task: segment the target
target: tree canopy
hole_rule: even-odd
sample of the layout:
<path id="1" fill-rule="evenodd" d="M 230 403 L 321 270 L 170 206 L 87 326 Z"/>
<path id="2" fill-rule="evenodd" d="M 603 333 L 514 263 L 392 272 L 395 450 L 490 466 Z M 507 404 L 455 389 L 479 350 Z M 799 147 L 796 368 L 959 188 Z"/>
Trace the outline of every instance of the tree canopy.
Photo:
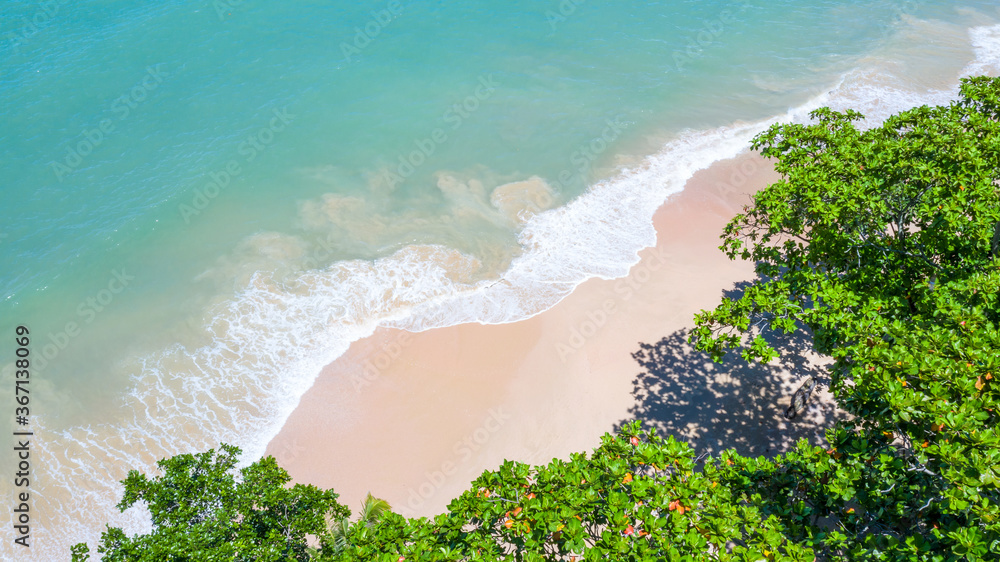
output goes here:
<path id="1" fill-rule="evenodd" d="M 124 482 L 125 490 L 118 508 L 123 511 L 140 502 L 148 508 L 154 528 L 150 534 L 128 537 L 122 529 L 110 527 L 104 532 L 98 552 L 108 561 L 153 562 L 209 561 L 306 561 L 311 559 L 307 549 L 306 535 L 319 535 L 326 530 L 326 517 L 345 517 L 350 511 L 336 502 L 338 494 L 309 485 L 285 486 L 290 480 L 288 473 L 278 465 L 272 456 L 236 471 L 240 449 L 223 444 L 220 449 L 194 455 L 184 454 L 157 462 L 163 475 L 150 478 L 132 469 Z M 88 559 L 88 548 L 82 544 L 74 547 L 74 561 Z"/>
<path id="2" fill-rule="evenodd" d="M 726 226 L 723 249 L 732 257 L 754 260 L 759 278 L 744 294 L 698 316 L 693 342 L 716 358 L 754 336 L 743 358 L 766 360 L 776 354 L 763 337 L 764 332 L 805 330 L 812 335 L 816 350 L 833 358 L 830 384 L 840 406 L 856 417 L 830 433 L 830 443 L 838 458 L 833 471 L 821 471 L 803 458 L 780 469 L 812 492 L 807 504 L 815 517 L 835 517 L 842 528 L 837 537 L 828 536 L 824 552 L 926 560 L 1000 556 L 1000 454 L 997 431 L 997 380 L 1000 375 L 1000 190 L 1000 79 L 982 77 L 963 81 L 960 100 L 944 107 L 919 107 L 893 116 L 880 126 L 863 132 L 855 126 L 861 114 L 814 111 L 815 124 L 775 126 L 754 141 L 754 148 L 774 160 L 782 179 L 756 195 L 753 204 Z M 770 481 L 771 494 L 791 494 Z M 803 525 L 806 520 L 794 516 L 788 522 Z"/>
<path id="3" fill-rule="evenodd" d="M 839 405 L 854 416 L 827 431 L 827 448 L 801 441 L 795 449 L 772 458 L 746 457 L 728 450 L 716 458 L 697 458 L 689 445 L 642 430 L 640 422 L 627 423 L 617 435 L 605 435 L 599 448 L 539 467 L 510 462 L 483 474 L 438 517 L 406 519 L 369 497 L 361 519 L 353 523 L 334 493 L 301 486 L 286 487 L 288 476 L 269 457 L 233 475 L 237 450 L 224 445 L 221 451 L 160 461 L 164 476 L 152 479 L 130 472 L 120 509 L 144 501 L 153 515 L 154 533 L 132 538 L 110 527 L 99 545 L 107 560 L 388 560 L 618 560 L 641 561 L 678 560 L 996 560 L 1000 555 L 1000 453 L 997 424 L 1000 329 L 1000 78 L 964 79 L 960 99 L 946 106 L 914 108 L 865 131 L 858 112 L 815 111 L 811 124 L 778 124 L 754 139 L 753 148 L 772 160 L 782 179 L 761 191 L 725 229 L 721 248 L 732 258 L 754 260 L 758 277 L 740 295 L 698 315 L 691 342 L 719 362 L 735 350 L 747 361 L 767 361 L 782 351 L 768 344 L 767 332 L 806 332 L 819 353 L 831 357 L 830 386 Z M 306 534 L 318 535 L 319 549 L 306 550 Z"/>

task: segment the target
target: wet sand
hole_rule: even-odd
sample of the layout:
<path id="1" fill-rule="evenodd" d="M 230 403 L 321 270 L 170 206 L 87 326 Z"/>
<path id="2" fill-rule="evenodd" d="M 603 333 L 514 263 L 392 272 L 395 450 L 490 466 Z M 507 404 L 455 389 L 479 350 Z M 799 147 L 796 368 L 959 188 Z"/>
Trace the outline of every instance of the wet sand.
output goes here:
<path id="1" fill-rule="evenodd" d="M 752 263 L 730 261 L 718 248 L 723 227 L 750 199 L 750 194 L 778 178 L 770 165 L 754 154 L 716 163 L 692 177 L 684 191 L 668 199 L 655 215 L 658 244 L 641 252 L 641 260 L 625 279 L 590 279 L 551 309 L 526 320 L 504 325 L 469 324 L 414 333 L 384 328 L 352 346 L 346 354 L 325 368 L 268 449 L 297 481 L 334 489 L 353 511 L 369 491 L 409 517 L 438 514 L 484 470 L 496 468 L 505 459 L 540 464 L 597 446 L 601 435 L 636 417 L 692 443 L 699 452 L 715 452 L 732 446 L 744 453 L 773 454 L 787 449 L 801 436 L 817 442 L 838 413 L 822 384 L 813 392 L 807 409 L 791 421 L 784 417 L 792 394 L 812 373 L 822 377 L 822 368 L 804 349 L 768 366 L 745 367 L 736 357 L 719 366 L 684 343 L 695 313 L 715 306 L 725 293 L 754 278 Z M 793 348 L 807 348 L 807 341 L 791 340 L 784 343 Z"/>

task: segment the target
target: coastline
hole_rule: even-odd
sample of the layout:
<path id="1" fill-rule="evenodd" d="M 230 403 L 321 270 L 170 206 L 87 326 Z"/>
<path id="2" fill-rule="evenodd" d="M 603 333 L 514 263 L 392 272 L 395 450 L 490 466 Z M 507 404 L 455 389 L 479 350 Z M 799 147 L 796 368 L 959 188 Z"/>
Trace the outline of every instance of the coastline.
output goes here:
<path id="1" fill-rule="evenodd" d="M 315 53 L 338 53 L 330 22 L 353 34 L 347 7 L 330 20 L 305 10 L 237 10 L 221 19 L 195 18 L 183 4 L 125 14 L 101 5 L 75 13 L 30 41 L 8 89 L 31 113 L 10 160 L 27 185 L 9 205 L 14 218 L 32 217 L 0 232 L 0 246 L 12 252 L 10 311 L 34 333 L 33 454 L 33 559 L 59 559 L 78 541 L 96 542 L 108 523 L 132 534 L 149 532 L 149 513 L 142 505 L 120 513 L 121 481 L 133 469 L 153 475 L 158 460 L 232 443 L 242 447 L 247 464 L 269 453 L 299 481 L 334 489 L 354 512 L 369 489 L 406 516 L 436 515 L 478 475 L 508 459 L 537 464 L 588 450 L 623 421 L 638 417 L 710 454 L 730 445 L 748 454 L 775 454 L 803 436 L 815 441 L 840 413 L 819 387 L 805 412 L 788 422 L 782 415 L 803 380 L 822 367 L 798 354 L 765 368 L 713 363 L 684 343 L 694 314 L 753 276 L 751 264 L 729 262 L 717 248 L 722 226 L 767 180 L 769 165 L 740 150 L 770 122 L 805 122 L 811 108 L 860 109 L 873 125 L 903 108 L 954 100 L 959 75 L 1000 73 L 1000 7 L 908 4 L 884 21 L 795 9 L 796 20 L 860 40 L 850 52 L 789 33 L 778 58 L 742 59 L 782 19 L 751 14 L 746 32 L 730 27 L 678 73 L 662 67 L 669 57 L 635 58 L 678 37 L 653 23 L 647 35 L 630 24 L 609 49 L 551 59 L 546 41 L 590 40 L 583 11 L 555 34 L 457 59 L 450 38 L 431 42 L 397 27 L 359 61 L 332 67 Z M 422 170 L 446 184 L 409 180 L 409 187 L 431 196 L 415 205 L 366 176 L 410 140 L 427 139 L 448 104 L 462 99 L 475 76 L 510 69 L 498 94 L 446 145 L 434 142 L 437 157 Z M 548 167 L 576 169 L 572 149 L 590 149 L 604 116 L 637 109 L 626 136 L 601 145 L 583 194 L 561 189 Z M 489 251 L 470 251 L 453 240 L 478 242 L 481 218 L 527 242 L 509 269 Z M 184 216 L 169 201 L 188 201 L 225 162 L 247 164 L 202 216 Z M 145 57 L 171 74 L 125 122 L 109 105 L 132 94 Z M 254 164 L 238 149 L 244 132 L 258 132 L 286 101 L 295 117 Z M 333 41 L 331 50 L 298 41 L 278 51 L 256 32 L 276 15 L 307 38 Z M 94 146 L 65 179 L 75 187 L 53 198 L 49 164 L 86 142 Z M 186 64 L 234 47 L 245 72 L 220 73 L 212 65 Z M 507 196 L 498 207 L 486 187 L 499 177 L 546 190 L 493 190 Z M 101 64 L 119 46 L 132 44 L 134 66 Z M 97 144 L 85 136 L 109 115 L 117 130 Z M 346 205 L 337 213 L 308 222 L 329 196 Z M 190 41 L 135 41 L 144 27 Z M 71 82 L 89 68 L 104 74 L 82 90 Z M 408 16 L 415 28 L 440 23 L 415 11 Z M 136 278 L 119 294 L 108 287 L 120 275 Z M 410 63 L 450 61 L 444 73 Z M 98 37 L 92 23 L 106 17 L 110 23 Z M 505 32 L 486 36 L 487 44 L 512 38 Z M 556 206 L 541 205 L 539 193 L 556 196 Z"/>
<path id="2" fill-rule="evenodd" d="M 440 512 L 484 470 L 495 468 L 506 459 L 538 464 L 596 447 L 600 435 L 637 416 L 664 431 L 691 442 L 699 452 L 715 452 L 731 445 L 745 452 L 771 454 L 786 450 L 801 436 L 817 442 L 838 413 L 822 385 L 813 393 L 807 411 L 790 421 L 783 417 L 792 393 L 816 368 L 816 364 L 793 356 L 770 366 L 747 367 L 733 359 L 717 366 L 682 342 L 696 312 L 717 305 L 723 293 L 754 277 L 752 263 L 730 261 L 718 248 L 722 228 L 750 199 L 750 194 L 777 179 L 772 167 L 757 155 L 745 153 L 696 173 L 681 192 L 670 197 L 654 215 L 657 245 L 643 250 L 626 278 L 588 280 L 555 306 L 523 321 L 493 325 L 465 324 L 416 333 L 384 328 L 352 345 L 346 353 L 324 369 L 267 449 L 296 481 L 336 490 L 344 504 L 355 508 L 369 491 L 406 516 L 430 516 Z"/>

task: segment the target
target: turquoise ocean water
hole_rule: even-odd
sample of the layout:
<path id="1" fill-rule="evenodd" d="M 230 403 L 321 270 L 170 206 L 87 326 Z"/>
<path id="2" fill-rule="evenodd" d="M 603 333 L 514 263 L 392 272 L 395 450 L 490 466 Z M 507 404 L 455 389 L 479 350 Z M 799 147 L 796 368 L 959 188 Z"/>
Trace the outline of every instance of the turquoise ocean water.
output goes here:
<path id="1" fill-rule="evenodd" d="M 817 105 L 860 108 L 875 120 L 899 109 L 952 98 L 960 75 L 1000 71 L 1000 11 L 992 1 L 678 1 L 602 3 L 583 0 L 483 2 L 342 1 L 265 3 L 251 0 L 22 2 L 0 2 L 0 367 L 0 406 L 14 410 L 14 326 L 31 329 L 32 529 L 32 549 L 12 551 L 18 560 L 62 560 L 71 543 L 96 539 L 106 520 L 136 531 L 147 525 L 140 512 L 116 513 L 117 481 L 131 467 L 151 467 L 157 458 L 232 441 L 257 456 L 325 364 L 380 325 L 421 329 L 459 322 L 514 322 L 547 308 L 587 278 L 624 276 L 640 249 L 653 243 L 652 213 L 694 171 L 736 153 L 770 121 L 799 119 Z M 0 472 L 15 472 L 12 455 L 3 454 Z M 14 494 L 9 477 L 2 478 L 0 498 Z"/>

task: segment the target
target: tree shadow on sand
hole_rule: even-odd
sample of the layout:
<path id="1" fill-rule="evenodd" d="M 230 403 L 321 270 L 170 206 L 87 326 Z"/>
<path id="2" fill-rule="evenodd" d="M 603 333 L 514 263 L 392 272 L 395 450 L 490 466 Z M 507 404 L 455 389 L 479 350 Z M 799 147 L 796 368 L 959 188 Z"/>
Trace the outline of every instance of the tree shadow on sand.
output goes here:
<path id="1" fill-rule="evenodd" d="M 811 337 L 801 332 L 767 337 L 782 356 L 766 365 L 757 364 L 749 365 L 736 353 L 729 353 L 722 364 L 713 363 L 707 354 L 696 350 L 687 342 L 688 330 L 673 332 L 656 343 L 641 343 L 633 356 L 642 369 L 634 381 L 633 395 L 637 403 L 630 409 L 630 419 L 642 419 L 662 436 L 671 435 L 690 443 L 697 452 L 716 455 L 724 449 L 733 448 L 741 454 L 772 456 L 790 450 L 801 437 L 814 444 L 825 444 L 825 430 L 848 415 L 838 408 L 828 390 L 829 379 L 825 360 L 812 353 Z M 742 283 L 724 295 L 728 298 L 736 298 L 748 284 Z"/>

